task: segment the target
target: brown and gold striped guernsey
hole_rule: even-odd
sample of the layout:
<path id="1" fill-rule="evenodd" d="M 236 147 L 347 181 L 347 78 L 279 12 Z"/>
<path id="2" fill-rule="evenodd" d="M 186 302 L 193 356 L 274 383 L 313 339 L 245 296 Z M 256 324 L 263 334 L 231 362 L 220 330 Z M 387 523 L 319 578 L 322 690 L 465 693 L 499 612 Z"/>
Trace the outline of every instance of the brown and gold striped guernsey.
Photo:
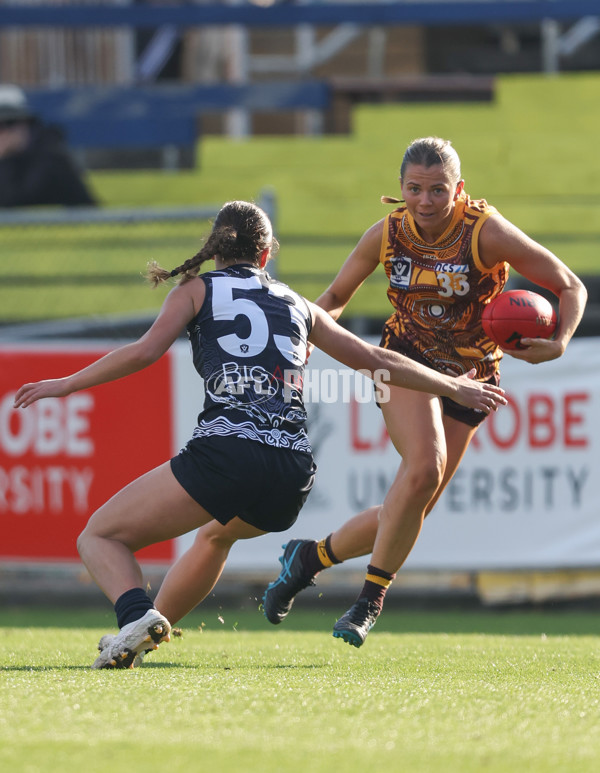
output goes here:
<path id="1" fill-rule="evenodd" d="M 386 323 L 382 344 L 386 348 L 396 348 L 407 353 L 415 352 L 439 371 L 449 369 L 458 375 L 476 367 L 477 379 L 487 379 L 497 373 L 502 353 L 483 331 L 480 320 L 484 305 L 501 292 L 507 280 L 509 265 L 502 261 L 489 270 L 481 264 L 478 249 L 478 236 L 485 219 L 498 211 L 484 200 L 472 200 L 464 193 L 456 202 L 452 220 L 447 229 L 435 243 L 429 245 L 420 238 L 413 219 L 404 206 L 394 210 L 385 220 L 380 256 L 389 280 L 388 296 L 395 310 Z M 391 344 L 393 336 L 399 340 Z"/>

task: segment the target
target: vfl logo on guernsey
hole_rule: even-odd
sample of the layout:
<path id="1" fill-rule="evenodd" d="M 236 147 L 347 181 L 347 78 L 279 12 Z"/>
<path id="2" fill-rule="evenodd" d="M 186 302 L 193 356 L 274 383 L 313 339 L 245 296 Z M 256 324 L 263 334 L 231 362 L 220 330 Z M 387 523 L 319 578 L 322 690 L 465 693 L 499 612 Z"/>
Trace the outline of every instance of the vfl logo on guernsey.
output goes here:
<path id="1" fill-rule="evenodd" d="M 391 287 L 399 289 L 406 289 L 410 287 L 410 281 L 412 269 L 412 259 L 409 257 L 403 256 L 401 257 L 393 257 L 390 261 L 391 265 L 390 284 Z"/>

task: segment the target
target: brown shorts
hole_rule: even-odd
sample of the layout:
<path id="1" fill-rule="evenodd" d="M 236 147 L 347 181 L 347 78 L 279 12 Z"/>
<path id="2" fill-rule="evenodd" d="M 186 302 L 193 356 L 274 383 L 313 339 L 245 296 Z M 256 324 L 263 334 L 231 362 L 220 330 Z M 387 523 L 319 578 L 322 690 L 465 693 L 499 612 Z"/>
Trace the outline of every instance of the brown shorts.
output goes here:
<path id="1" fill-rule="evenodd" d="M 450 398 L 442 396 L 441 399 L 444 415 L 448 416 L 462 423 L 464 423 L 472 427 L 476 427 L 483 422 L 488 415 L 482 411 L 465 407 L 454 401 Z M 383 330 L 379 346 L 401 354 L 434 370 L 436 368 L 410 345 L 404 342 L 394 334 L 392 330 L 386 325 Z M 485 381 L 498 386 L 500 382 L 499 376 L 495 375 Z"/>

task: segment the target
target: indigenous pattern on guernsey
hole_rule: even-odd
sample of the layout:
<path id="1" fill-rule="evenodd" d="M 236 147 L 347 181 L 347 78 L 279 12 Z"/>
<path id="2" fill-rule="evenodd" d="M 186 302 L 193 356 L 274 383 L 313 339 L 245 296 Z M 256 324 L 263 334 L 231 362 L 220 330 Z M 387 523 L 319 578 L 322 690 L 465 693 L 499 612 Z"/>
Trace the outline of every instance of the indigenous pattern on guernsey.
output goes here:
<path id="1" fill-rule="evenodd" d="M 481 263 L 478 250 L 478 237 L 481 227 L 488 217 L 498 211 L 483 200 L 472 200 L 464 193 L 456 202 L 452 221 L 442 236 L 433 244 L 426 243 L 419 236 L 413 219 L 404 206 L 394 210 L 385 220 L 380 256 L 389 280 L 388 297 L 395 309 L 394 314 L 385 322 L 382 346 L 416 353 L 437 370 L 447 370 L 458 375 L 475 367 L 477 379 L 485 380 L 497 374 L 502 352 L 485 334 L 480 323 L 484 305 L 501 292 L 508 277 L 509 264 L 502 262 L 489 269 Z"/>
<path id="2" fill-rule="evenodd" d="M 205 401 L 193 437 L 212 435 L 243 437 L 269 445 L 310 453 L 311 449 L 306 431 L 306 413 L 303 401 L 303 383 L 308 337 L 312 323 L 310 311 L 305 300 L 286 285 L 273 279 L 265 272 L 250 265 L 238 265 L 200 275 L 206 286 L 206 295 L 201 311 L 187 326 L 192 349 L 194 365 L 205 382 Z"/>

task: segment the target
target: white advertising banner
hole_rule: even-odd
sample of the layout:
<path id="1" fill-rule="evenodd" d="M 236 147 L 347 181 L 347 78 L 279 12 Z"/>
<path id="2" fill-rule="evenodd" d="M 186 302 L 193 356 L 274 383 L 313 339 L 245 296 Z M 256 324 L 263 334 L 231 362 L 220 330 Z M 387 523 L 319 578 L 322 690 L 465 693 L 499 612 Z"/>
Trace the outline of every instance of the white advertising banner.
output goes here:
<path id="1" fill-rule="evenodd" d="M 452 482 L 425 524 L 417 544 L 406 563 L 406 569 L 440 570 L 541 569 L 600 566 L 600 452 L 596 438 L 600 420 L 600 338 L 572 340 L 566 354 L 557 361 L 533 366 L 506 356 L 502 364 L 502 382 L 511 403 L 484 421 Z M 281 544 L 292 537 L 322 538 L 360 510 L 381 502 L 401 462 L 387 435 L 382 417 L 372 398 L 372 383 L 348 371 L 320 352 L 314 351 L 306 375 L 310 433 L 318 465 L 317 482 L 295 526 L 288 532 L 236 544 L 228 565 L 230 569 L 276 570 Z M 178 450 L 189 438 L 202 399 L 200 381 L 192 367 L 187 346 L 181 344 L 173 352 L 175 415 L 175 442 Z M 365 565 L 365 559 L 355 559 L 350 566 Z M 180 553 L 190 541 L 184 538 L 179 544 Z"/>

